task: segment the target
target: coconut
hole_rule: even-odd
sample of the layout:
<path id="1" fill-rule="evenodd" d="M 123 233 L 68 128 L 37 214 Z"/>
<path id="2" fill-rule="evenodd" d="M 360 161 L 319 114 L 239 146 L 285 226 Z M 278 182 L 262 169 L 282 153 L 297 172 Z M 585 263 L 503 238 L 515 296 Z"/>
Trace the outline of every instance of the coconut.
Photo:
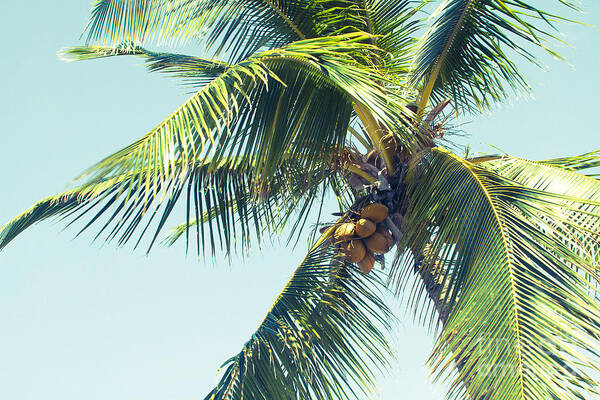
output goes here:
<path id="1" fill-rule="evenodd" d="M 356 263 L 360 261 L 365 257 L 366 249 L 362 241 L 357 239 L 348 242 L 341 247 L 342 253 L 345 254 L 347 260 L 351 262 Z"/>
<path id="2" fill-rule="evenodd" d="M 355 228 L 354 224 L 352 223 L 343 223 L 336 228 L 334 235 L 336 242 L 340 242 L 349 240 L 350 239 L 354 236 Z"/>
<path id="3" fill-rule="evenodd" d="M 392 247 L 394 244 L 394 240 L 392 235 L 386 227 L 382 225 L 378 225 L 376 229 L 376 232 L 382 234 L 386 239 L 388 243 L 388 249 Z"/>
<path id="4" fill-rule="evenodd" d="M 364 258 L 360 261 L 357 264 L 362 272 L 366 274 L 368 274 L 372 269 L 374 265 L 375 261 L 373 254 L 369 251 L 367 251 Z"/>
<path id="5" fill-rule="evenodd" d="M 357 221 L 355 230 L 357 235 L 362 238 L 365 238 L 371 235 L 376 231 L 376 227 L 375 223 L 368 219 L 362 218 Z"/>
<path id="6" fill-rule="evenodd" d="M 368 205 L 361 210 L 361 217 L 368 219 L 376 223 L 380 223 L 386 219 L 388 215 L 388 209 L 385 205 L 378 203 L 374 203 Z"/>
<path id="7" fill-rule="evenodd" d="M 389 242 L 387 237 L 380 233 L 376 232 L 365 240 L 367 248 L 372 251 L 376 253 L 386 253 L 389 249 Z"/>

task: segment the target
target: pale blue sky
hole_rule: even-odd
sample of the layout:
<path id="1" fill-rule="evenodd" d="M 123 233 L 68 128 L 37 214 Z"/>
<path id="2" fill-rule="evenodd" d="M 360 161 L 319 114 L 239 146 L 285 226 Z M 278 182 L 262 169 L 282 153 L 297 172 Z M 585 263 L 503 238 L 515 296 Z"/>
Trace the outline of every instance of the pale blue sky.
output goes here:
<path id="1" fill-rule="evenodd" d="M 245 259 L 234 259 L 230 266 L 220 256 L 215 263 L 205 263 L 184 255 L 183 246 L 158 247 L 147 257 L 141 252 L 89 243 L 89 237 L 72 240 L 73 231 L 62 232 L 60 224 L 44 223 L 29 230 L 0 254 L 0 398 L 5 399 L 118 400 L 201 399 L 216 382 L 215 371 L 224 360 L 237 353 L 256 327 L 306 251 L 304 241 L 294 251 L 281 245 L 268 246 Z M 63 63 L 55 55 L 61 47 L 80 44 L 79 34 L 87 19 L 90 4 L 84 0 L 53 2 L 8 2 L 2 6 L 0 33 L 5 39 L 0 74 L 0 114 L 2 122 L 0 142 L 0 183 L 4 189 L 0 207 L 0 225 L 41 198 L 66 188 L 72 178 L 92 163 L 144 134 L 186 99 L 186 90 L 170 79 L 146 73 L 139 60 L 116 59 L 82 63 Z M 523 99 L 463 126 L 474 149 L 484 150 L 487 142 L 517 156 L 540 158 L 581 153 L 600 148 L 597 121 L 600 87 L 598 75 L 600 40 L 599 29 L 568 25 L 566 38 L 574 47 L 561 49 L 575 68 L 547 58 L 551 71 L 543 72 L 527 67 L 536 99 Z M 381 382 L 380 400 L 411 398 L 442 400 L 444 389 L 433 385 L 424 366 L 433 340 L 398 306 L 398 365 Z M 600 3 L 587 0 L 584 22 L 600 25 Z"/>

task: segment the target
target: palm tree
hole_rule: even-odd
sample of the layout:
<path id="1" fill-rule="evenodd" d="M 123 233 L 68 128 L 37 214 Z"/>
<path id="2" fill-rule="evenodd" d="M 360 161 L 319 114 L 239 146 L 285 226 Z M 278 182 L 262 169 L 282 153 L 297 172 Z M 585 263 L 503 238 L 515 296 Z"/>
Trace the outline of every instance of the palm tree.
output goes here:
<path id="1" fill-rule="evenodd" d="M 600 303 L 596 300 L 600 273 L 600 184 L 592 169 L 600 165 L 600 152 L 535 162 L 503 154 L 473 157 L 455 154 L 446 121 L 454 115 L 475 116 L 529 86 L 513 61 L 517 56 L 538 64 L 538 49 L 555 56 L 553 24 L 563 19 L 522 0 L 442 0 L 433 13 L 430 1 L 386 0 L 99 0 L 94 3 L 85 46 L 65 49 L 61 56 L 74 61 L 126 55 L 144 59 L 150 71 L 179 77 L 195 91 L 192 96 L 151 132 L 85 171 L 75 188 L 42 200 L 4 226 L 0 232 L 0 250 L 30 225 L 50 217 L 83 222 L 82 231 L 94 227 L 103 240 L 153 247 L 176 206 L 185 210 L 186 220 L 169 233 L 167 244 L 183 238 L 201 254 L 244 252 L 266 238 L 291 230 L 290 239 L 310 235 L 314 244 L 241 352 L 224 362 L 222 378 L 206 399 L 350 399 L 372 390 L 374 370 L 388 368 L 392 352 L 387 340 L 393 315 L 383 299 L 383 292 L 409 293 L 411 305 L 434 323 L 437 340 L 430 362 L 434 373 L 450 377 L 449 399 L 578 399 L 597 393 L 600 344 Z M 155 52 L 142 47 L 153 44 L 183 44 L 198 42 L 212 53 L 210 58 Z M 326 195 L 334 195 L 340 210 L 331 220 L 320 212 Z M 374 228 L 385 241 L 377 247 L 358 237 L 371 235 Z M 319 213 L 315 224 L 306 223 L 312 209 Z M 370 273 L 374 260 L 388 269 Z M 569 0 L 558 0 L 563 7 L 577 8 Z M 369 234 L 359 233 L 357 224 L 366 224 Z M 394 256 L 382 255 L 394 245 Z"/>

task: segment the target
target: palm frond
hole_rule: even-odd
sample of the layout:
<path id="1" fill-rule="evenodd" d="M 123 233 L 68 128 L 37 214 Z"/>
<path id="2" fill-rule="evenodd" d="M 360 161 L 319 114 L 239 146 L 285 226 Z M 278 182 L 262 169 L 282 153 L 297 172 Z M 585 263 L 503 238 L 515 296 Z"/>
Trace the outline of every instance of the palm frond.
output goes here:
<path id="1" fill-rule="evenodd" d="M 307 171 L 313 170 L 323 159 L 339 153 L 344 145 L 353 101 L 359 101 L 390 125 L 397 125 L 399 118 L 394 115 L 401 108 L 399 100 L 384 92 L 377 79 L 382 79 L 374 71 L 364 67 L 354 61 L 355 53 L 371 46 L 360 42 L 364 36 L 356 33 L 334 38 L 321 38 L 298 42 L 284 48 L 259 54 L 231 67 L 196 94 L 151 132 L 136 142 L 102 161 L 88 171 L 94 178 L 102 179 L 115 174 L 132 173 L 141 169 L 154 172 L 147 178 L 165 180 L 177 172 L 175 164 L 187 166 L 188 160 L 200 159 L 211 152 L 217 163 L 220 158 L 240 154 L 255 158 L 256 167 L 255 183 L 267 182 L 284 158 L 299 159 Z M 412 141 L 412 136 L 406 132 L 405 140 Z"/>
<path id="2" fill-rule="evenodd" d="M 311 1 L 294 0 L 149 0 L 141 2 L 134 0 L 103 0 L 96 2 L 92 11 L 91 20 L 86 29 L 88 34 L 88 42 L 93 41 L 112 46 L 124 41 L 132 41 L 139 44 L 152 39 L 159 41 L 164 40 L 171 42 L 203 39 L 218 53 L 225 51 L 235 60 L 244 59 L 260 49 L 270 49 L 280 47 L 296 40 L 315 37 L 314 26 L 314 17 L 317 10 Z"/>
<path id="3" fill-rule="evenodd" d="M 240 189 L 231 194 L 226 191 L 220 191 L 217 195 L 213 194 L 208 201 L 205 200 L 202 207 L 195 207 L 193 215 L 187 214 L 186 222 L 173 227 L 164 242 L 170 246 L 185 237 L 187 248 L 195 242 L 197 253 L 206 252 L 207 245 L 211 244 L 214 253 L 214 243 L 219 243 L 219 247 L 228 252 L 236 243 L 237 236 L 241 236 L 242 250 L 251 248 L 253 238 L 260 244 L 264 236 L 271 237 L 282 232 L 286 226 L 290 228 L 290 240 L 294 235 L 299 236 L 304 230 L 308 216 L 313 207 L 324 201 L 325 194 L 329 192 L 336 179 L 335 171 L 325 164 L 311 174 L 299 169 L 294 162 L 290 161 L 283 164 L 275 178 L 267 185 L 260 187 L 249 186 L 249 173 L 235 176 L 236 186 Z M 231 232 L 229 236 L 221 237 L 220 232 Z M 214 188 L 219 187 L 224 182 L 214 182 Z"/>
<path id="4" fill-rule="evenodd" d="M 600 152 L 596 151 L 577 156 L 559 158 L 535 161 L 518 158 L 507 155 L 492 157 L 488 160 L 481 163 L 483 167 L 494 171 L 525 186 L 550 192 L 591 200 L 597 200 L 600 196 L 600 181 L 595 176 L 594 171 L 587 171 L 588 175 L 582 173 L 587 170 L 593 170 L 600 167 Z"/>
<path id="5" fill-rule="evenodd" d="M 87 36 L 87 43 L 94 42 L 113 47 L 122 42 L 132 42 L 138 45 L 152 38 L 158 41 L 172 41 L 187 33 L 186 25 L 193 24 L 200 24 L 208 17 L 198 12 L 198 1 L 189 0 L 98 0 L 93 3 L 89 22 L 84 31 Z"/>
<path id="6" fill-rule="evenodd" d="M 59 53 L 60 58 L 66 61 L 74 61 L 91 60 L 119 56 L 135 56 L 144 58 L 149 72 L 161 72 L 169 74 L 182 79 L 188 84 L 194 87 L 203 87 L 232 67 L 230 64 L 214 59 L 208 59 L 179 54 L 175 54 L 162 52 L 153 52 L 130 42 L 128 43 L 123 43 L 115 47 L 97 46 L 80 46 L 63 49 Z"/>
<path id="7" fill-rule="evenodd" d="M 496 101 L 501 99 L 507 94 L 507 87 L 517 90 L 528 88 L 526 81 L 513 60 L 513 54 L 520 54 L 527 60 L 539 64 L 535 55 L 528 49 L 540 47 L 556 57 L 561 57 L 549 47 L 549 41 L 558 40 L 558 35 L 553 32 L 555 22 L 564 19 L 534 6 L 530 2 L 520 1 L 478 0 L 445 0 L 433 15 L 433 24 L 423 39 L 415 60 L 413 83 L 422 85 L 419 108 L 422 113 L 431 95 L 435 103 L 446 97 L 452 97 L 457 108 L 469 111 L 488 107 Z M 560 4 L 576 9 L 574 2 L 559 0 Z"/>
<path id="8" fill-rule="evenodd" d="M 348 186 L 337 176 L 337 171 L 330 170 L 326 164 L 318 171 L 316 176 L 310 177 L 300 171 L 288 171 L 284 164 L 281 176 L 286 178 L 286 181 L 275 180 L 266 188 L 262 188 L 260 193 L 253 193 L 251 188 L 244 194 L 238 194 L 234 201 L 225 202 L 230 208 L 227 213 L 238 215 L 238 203 L 249 204 L 250 212 L 246 212 L 241 215 L 256 217 L 248 220 L 236 216 L 234 220 L 221 220 L 221 225 L 230 229 L 228 224 L 243 224 L 247 233 L 254 230 L 248 228 L 253 226 L 256 232 L 255 236 L 259 243 L 265 232 L 271 235 L 281 233 L 284 227 L 289 227 L 288 245 L 295 237 L 296 243 L 304 231 L 310 211 L 315 207 L 322 209 L 327 195 L 332 193 L 343 205 L 338 208 L 342 210 L 348 209 Z M 189 248 L 191 239 L 190 230 L 194 230 L 196 237 L 207 229 L 199 230 L 199 226 L 214 223 L 223 213 L 223 206 L 216 205 L 206 210 L 196 218 L 189 218 L 184 222 L 173 227 L 163 242 L 170 247 L 184 237 Z M 313 223 L 314 227 L 311 236 L 315 235 L 321 222 L 321 213 Z M 204 251 L 205 246 L 198 244 L 198 252 Z M 251 243 L 247 243 L 248 249 Z"/>
<path id="9" fill-rule="evenodd" d="M 373 384 L 373 369 L 386 366 L 390 355 L 386 334 L 393 316 L 380 297 L 382 288 L 380 278 L 361 274 L 354 265 L 345 264 L 328 245 L 316 245 L 300 265 L 256 331 L 240 352 L 225 363 L 223 376 L 217 385 L 207 396 L 205 400 L 262 399 L 312 399 L 334 400 L 355 398 L 357 393 L 368 393 Z"/>
<path id="10" fill-rule="evenodd" d="M 558 158 L 538 161 L 538 163 L 556 167 L 573 171 L 581 171 L 591 169 L 597 169 L 600 165 L 600 151 L 594 151 L 579 156 Z M 599 175 L 597 170 L 588 172 L 588 176 L 592 176 L 595 177 Z"/>
<path id="11" fill-rule="evenodd" d="M 600 181 L 592 176 L 584 175 L 578 172 L 583 170 L 600 166 L 600 158 L 596 152 L 579 156 L 548 160 L 534 161 L 511 157 L 504 157 L 498 160 L 482 163 L 483 167 L 518 183 L 524 186 L 551 193 L 567 196 L 569 197 L 563 200 L 563 204 L 569 204 L 569 207 L 582 207 L 582 211 L 592 214 L 592 222 L 594 215 L 599 215 L 600 207 L 586 203 L 579 204 L 578 200 L 583 199 L 594 202 L 600 202 Z"/>
<path id="12" fill-rule="evenodd" d="M 500 160 L 484 163 L 482 166 L 504 177 L 517 182 L 521 185 L 550 193 L 566 196 L 569 198 L 563 199 L 556 211 L 577 221 L 577 229 L 584 231 L 588 229 L 595 233 L 595 227 L 598 223 L 597 217 L 600 213 L 600 180 L 575 172 L 577 169 L 581 170 L 600 166 L 600 160 L 594 152 L 580 156 L 541 161 L 533 161 L 510 157 L 504 157 Z M 564 226 L 562 229 L 568 230 L 579 238 L 579 247 L 573 247 L 574 251 L 582 247 L 587 250 L 579 253 L 581 257 L 593 257 L 589 262 L 594 262 L 594 256 L 600 263 L 600 242 L 595 234 L 584 235 L 575 233 L 572 228 Z M 590 200 L 599 204 L 589 204 Z M 587 201 L 581 202 L 580 198 Z"/>
<path id="13" fill-rule="evenodd" d="M 376 0 L 365 1 L 369 22 L 367 31 L 378 36 L 376 40 L 376 45 L 385 51 L 389 56 L 385 63 L 385 67 L 389 69 L 392 73 L 401 73 L 406 74 L 412 61 L 413 53 L 415 49 L 416 41 L 415 36 L 422 23 L 420 19 L 416 16 L 425 2 L 406 0 L 396 0 L 392 1 Z"/>
<path id="14" fill-rule="evenodd" d="M 209 20 L 201 26 L 207 32 L 204 36 L 208 45 L 215 49 L 217 54 L 228 53 L 231 60 L 241 60 L 261 49 L 270 49 L 280 47 L 296 41 L 319 36 L 315 30 L 315 14 L 319 11 L 312 1 L 299 0 L 213 0 L 200 2 L 201 12 L 210 15 Z"/>
<path id="15" fill-rule="evenodd" d="M 96 239 L 104 234 L 106 241 L 117 240 L 120 246 L 132 239 L 135 230 L 142 230 L 135 240 L 137 247 L 153 225 L 154 231 L 150 236 L 148 252 L 154 244 L 181 196 L 185 197 L 187 223 L 181 231 L 190 243 L 190 228 L 194 228 L 193 237 L 199 254 L 209 248 L 212 255 L 218 249 L 228 253 L 248 250 L 253 239 L 260 242 L 264 235 L 279 233 L 294 212 L 299 220 L 308 212 L 315 199 L 320 186 L 326 184 L 331 172 L 326 164 L 312 173 L 303 170 L 292 160 L 286 161 L 268 186 L 256 187 L 251 184 L 253 162 L 240 157 L 216 164 L 208 160 L 180 169 L 185 177 L 174 176 L 168 181 L 147 185 L 147 172 L 123 175 L 84 185 L 40 201 L 10 222 L 0 230 L 0 250 L 19 234 L 32 225 L 50 217 L 59 217 L 74 222 L 87 219 L 79 234 L 96 223 L 99 227 Z M 209 215 L 204 224 L 196 225 L 190 222 L 193 217 L 199 218 L 205 214 Z"/>
<path id="16" fill-rule="evenodd" d="M 597 358 L 600 354 L 600 305 L 594 297 L 600 275 L 597 244 L 600 239 L 600 203 L 594 201 L 598 192 L 573 188 L 572 195 L 562 194 L 538 182 L 536 177 L 524 177 L 535 170 L 512 162 L 500 174 L 438 148 L 430 151 L 416 167 L 409 179 L 408 197 L 412 200 L 407 212 L 403 245 L 416 254 L 416 265 L 396 263 L 393 274 L 397 283 L 402 283 L 406 274 L 416 269 L 435 280 L 441 291 L 434 301 L 444 305 L 449 312 L 430 362 L 441 375 L 457 366 L 450 392 L 451 397 L 460 398 L 466 393 L 474 399 L 577 399 L 596 392 Z M 581 184 L 570 178 L 564 178 L 565 185 Z M 519 180 L 540 188 L 536 189 L 519 184 Z"/>
<path id="17" fill-rule="evenodd" d="M 352 32 L 368 32 L 371 36 L 370 41 L 385 52 L 381 54 L 373 54 L 374 62 L 378 67 L 386 69 L 389 74 L 395 75 L 402 74 L 405 79 L 409 69 L 413 47 L 416 41 L 415 35 L 420 25 L 420 20 L 415 16 L 421 8 L 420 1 L 400 0 L 383 1 L 379 0 L 317 0 L 312 2 L 318 11 L 315 16 L 316 35 L 321 36 L 329 36 Z"/>
<path id="18" fill-rule="evenodd" d="M 171 42 L 204 39 L 207 45 L 217 54 L 227 54 L 234 63 L 246 58 L 257 51 L 281 47 L 297 40 L 361 31 L 381 36 L 380 47 L 396 55 L 397 64 L 405 65 L 407 48 L 416 27 L 413 17 L 420 7 L 412 1 L 406 0 L 383 1 L 375 0 L 318 0 L 314 1 L 300 0 L 199 0 L 148 0 L 143 2 L 105 0 L 96 2 L 92 11 L 91 20 L 87 27 L 88 43 L 94 42 L 113 47 L 122 42 L 131 42 L 138 45 L 150 40 Z"/>
<path id="19" fill-rule="evenodd" d="M 94 199 L 102 197 L 107 198 L 114 191 L 118 191 L 117 187 L 124 178 L 117 177 L 92 185 L 84 185 L 64 192 L 58 195 L 49 197 L 38 202 L 33 206 L 16 217 L 0 229 L 0 250 L 10 243 L 15 237 L 34 224 L 48 218 L 63 214 L 67 214 L 77 209 L 83 204 L 90 202 Z"/>
<path id="20" fill-rule="evenodd" d="M 138 243 L 158 213 L 158 206 L 164 205 L 163 214 L 154 230 L 151 247 L 182 192 L 187 191 L 189 223 L 190 196 L 204 195 L 204 202 L 195 199 L 195 216 L 198 220 L 205 210 L 218 207 L 220 217 L 208 226 L 210 233 L 197 232 L 198 240 L 208 238 L 213 249 L 216 235 L 229 253 L 235 240 L 229 231 L 236 227 L 234 211 L 241 222 L 241 248 L 246 247 L 251 237 L 247 231 L 253 218 L 255 228 L 267 225 L 280 228 L 301 202 L 298 193 L 315 195 L 316 188 L 337 165 L 337 156 L 344 146 L 353 99 L 357 98 L 375 108 L 388 107 L 388 97 L 373 83 L 367 81 L 374 77 L 358 64 L 348 64 L 356 50 L 364 48 L 359 35 L 348 35 L 342 38 L 309 40 L 263 54 L 231 67 L 196 94 L 154 130 L 138 141 L 102 161 L 88 171 L 88 181 L 78 191 L 94 190 L 90 200 L 96 200 L 95 187 L 113 181 L 115 187 L 101 192 L 112 195 L 92 221 L 108 210 L 112 204 L 118 205 L 101 232 L 112 223 L 112 229 L 105 239 L 119 238 L 119 244 L 127 243 L 137 230 L 142 230 Z M 39 211 L 52 204 L 53 213 L 59 213 L 79 195 L 77 189 L 73 195 L 50 198 L 35 206 L 26 219 L 18 218 L 5 228 L 5 244 L 21 230 L 20 226 L 30 225 L 46 215 Z M 248 206 L 249 198 L 259 198 L 271 188 L 275 188 L 273 200 L 280 208 L 280 213 L 269 209 L 268 201 L 256 216 L 257 209 Z M 276 191 L 288 189 L 291 182 L 298 186 L 286 195 Z M 226 168 L 230 174 L 218 175 Z M 290 206 L 281 206 L 287 200 Z M 83 206 L 90 201 L 80 201 Z"/>

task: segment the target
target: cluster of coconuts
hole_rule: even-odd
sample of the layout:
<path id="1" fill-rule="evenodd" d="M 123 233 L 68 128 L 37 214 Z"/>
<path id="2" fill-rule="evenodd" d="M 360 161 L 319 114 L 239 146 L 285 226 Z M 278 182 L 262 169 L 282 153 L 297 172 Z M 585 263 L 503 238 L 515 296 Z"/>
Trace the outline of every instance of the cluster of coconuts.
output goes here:
<path id="1" fill-rule="evenodd" d="M 388 217 L 388 209 L 385 205 L 377 203 L 373 203 L 362 208 L 356 217 L 351 221 L 340 224 L 336 229 L 334 233 L 335 243 L 339 246 L 339 250 L 346 258 L 349 261 L 357 264 L 363 273 L 368 273 L 372 270 L 375 260 L 374 253 L 383 254 L 388 252 L 394 243 L 393 237 L 387 228 L 381 223 Z"/>

